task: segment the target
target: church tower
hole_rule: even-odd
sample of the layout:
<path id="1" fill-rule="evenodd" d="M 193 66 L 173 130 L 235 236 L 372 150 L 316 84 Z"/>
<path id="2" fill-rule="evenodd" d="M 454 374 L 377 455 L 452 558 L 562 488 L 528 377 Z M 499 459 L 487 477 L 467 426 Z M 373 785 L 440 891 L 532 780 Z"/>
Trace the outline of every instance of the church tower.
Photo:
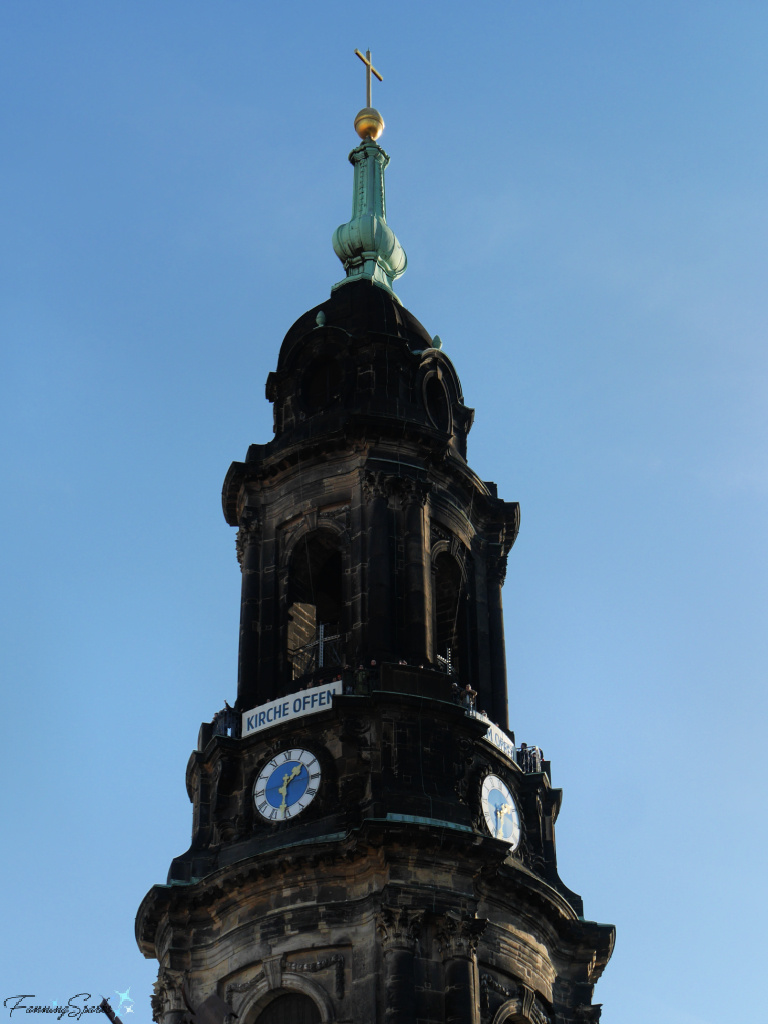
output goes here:
<path id="1" fill-rule="evenodd" d="M 166 884 L 153 886 L 138 909 L 135 934 L 142 953 L 161 963 L 152 1003 L 156 1024 L 503 1024 L 583 1024 L 601 1017 L 592 990 L 612 952 L 614 927 L 584 920 L 582 900 L 561 882 L 556 865 L 555 824 L 562 797 L 538 748 L 517 748 L 509 728 L 501 593 L 508 555 L 519 531 L 519 507 L 473 473 L 465 457 L 474 412 L 464 404 L 459 377 L 440 344 L 402 305 L 392 288 L 407 259 L 385 216 L 385 172 L 389 159 L 377 141 L 385 125 L 370 101 L 371 58 L 357 53 L 366 64 L 369 100 L 354 122 L 361 142 L 350 154 L 354 177 L 352 218 L 332 236 L 346 275 L 324 301 L 298 318 L 285 335 L 265 392 L 274 409 L 274 438 L 249 450 L 226 474 L 222 496 L 225 519 L 236 528 L 242 584 L 237 702 L 203 725 L 185 777 L 193 811 L 191 848 L 172 862 Z"/>

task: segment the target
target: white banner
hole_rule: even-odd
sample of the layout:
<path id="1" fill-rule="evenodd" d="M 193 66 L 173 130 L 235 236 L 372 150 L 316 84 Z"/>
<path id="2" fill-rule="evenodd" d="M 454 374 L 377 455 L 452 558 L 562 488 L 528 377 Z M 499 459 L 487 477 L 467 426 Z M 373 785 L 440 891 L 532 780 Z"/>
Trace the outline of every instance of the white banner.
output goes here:
<path id="1" fill-rule="evenodd" d="M 242 737 L 254 734 L 277 723 L 313 714 L 331 707 L 333 695 L 342 693 L 342 683 L 338 680 L 283 697 L 243 713 L 242 718 Z"/>
<path id="2" fill-rule="evenodd" d="M 482 721 L 488 723 L 488 729 L 484 738 L 495 746 L 501 751 L 514 761 L 515 759 L 515 747 L 512 741 L 499 727 L 494 724 L 484 715 L 474 711 L 471 715 Z"/>

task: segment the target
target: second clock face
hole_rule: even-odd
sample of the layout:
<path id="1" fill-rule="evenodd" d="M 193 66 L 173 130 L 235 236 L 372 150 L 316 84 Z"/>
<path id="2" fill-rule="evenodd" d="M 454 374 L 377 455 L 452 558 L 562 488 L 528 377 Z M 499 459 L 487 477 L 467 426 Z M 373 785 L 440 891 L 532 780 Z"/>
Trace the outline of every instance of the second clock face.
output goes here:
<path id="1" fill-rule="evenodd" d="M 507 842 L 514 851 L 520 840 L 520 823 L 519 814 L 516 803 L 512 794 L 506 783 L 496 775 L 490 774 L 483 780 L 481 792 L 481 804 L 486 823 L 492 835 Z"/>
<path id="2" fill-rule="evenodd" d="M 254 785 L 253 795 L 257 812 L 268 821 L 288 820 L 298 814 L 311 803 L 318 790 L 321 779 L 321 769 L 317 758 L 310 752 L 301 748 L 291 748 L 281 752 L 268 762 L 261 771 Z"/>

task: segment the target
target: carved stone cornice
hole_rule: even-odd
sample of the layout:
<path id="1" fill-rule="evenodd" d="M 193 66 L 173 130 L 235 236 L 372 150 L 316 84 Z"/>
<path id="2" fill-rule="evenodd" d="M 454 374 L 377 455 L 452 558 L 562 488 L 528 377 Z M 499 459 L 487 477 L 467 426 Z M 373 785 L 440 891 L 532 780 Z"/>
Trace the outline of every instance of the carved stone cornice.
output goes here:
<path id="1" fill-rule="evenodd" d="M 487 925 L 488 921 L 467 916 L 457 917 L 451 914 L 447 914 L 438 919 L 435 932 L 439 950 L 444 960 L 459 958 L 466 959 L 472 959 L 476 956 L 478 941 Z"/>
<path id="2" fill-rule="evenodd" d="M 423 917 L 423 912 L 400 907 L 392 907 L 384 906 L 375 915 L 376 927 L 384 953 L 394 949 L 404 949 L 415 953 L 421 932 Z"/>

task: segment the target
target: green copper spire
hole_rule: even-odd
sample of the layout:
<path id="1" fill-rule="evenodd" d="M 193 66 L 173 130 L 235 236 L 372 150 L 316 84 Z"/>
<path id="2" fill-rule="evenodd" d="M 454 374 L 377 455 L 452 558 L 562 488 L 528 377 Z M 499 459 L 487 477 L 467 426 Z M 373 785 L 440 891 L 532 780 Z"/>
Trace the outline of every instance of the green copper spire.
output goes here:
<path id="1" fill-rule="evenodd" d="M 355 54 L 366 64 L 367 82 L 367 106 L 360 111 L 355 120 L 355 127 L 362 140 L 361 144 L 350 153 L 349 158 L 354 167 L 353 208 L 351 221 L 337 228 L 333 236 L 333 246 L 346 271 L 346 278 L 334 286 L 334 290 L 350 281 L 366 279 L 383 288 L 397 299 L 392 287 L 393 281 L 405 271 L 407 264 L 406 254 L 386 220 L 384 171 L 390 159 L 376 141 L 385 126 L 381 114 L 371 106 L 371 72 L 381 81 L 381 76 L 372 65 L 370 50 L 365 57 L 356 49 Z"/>

